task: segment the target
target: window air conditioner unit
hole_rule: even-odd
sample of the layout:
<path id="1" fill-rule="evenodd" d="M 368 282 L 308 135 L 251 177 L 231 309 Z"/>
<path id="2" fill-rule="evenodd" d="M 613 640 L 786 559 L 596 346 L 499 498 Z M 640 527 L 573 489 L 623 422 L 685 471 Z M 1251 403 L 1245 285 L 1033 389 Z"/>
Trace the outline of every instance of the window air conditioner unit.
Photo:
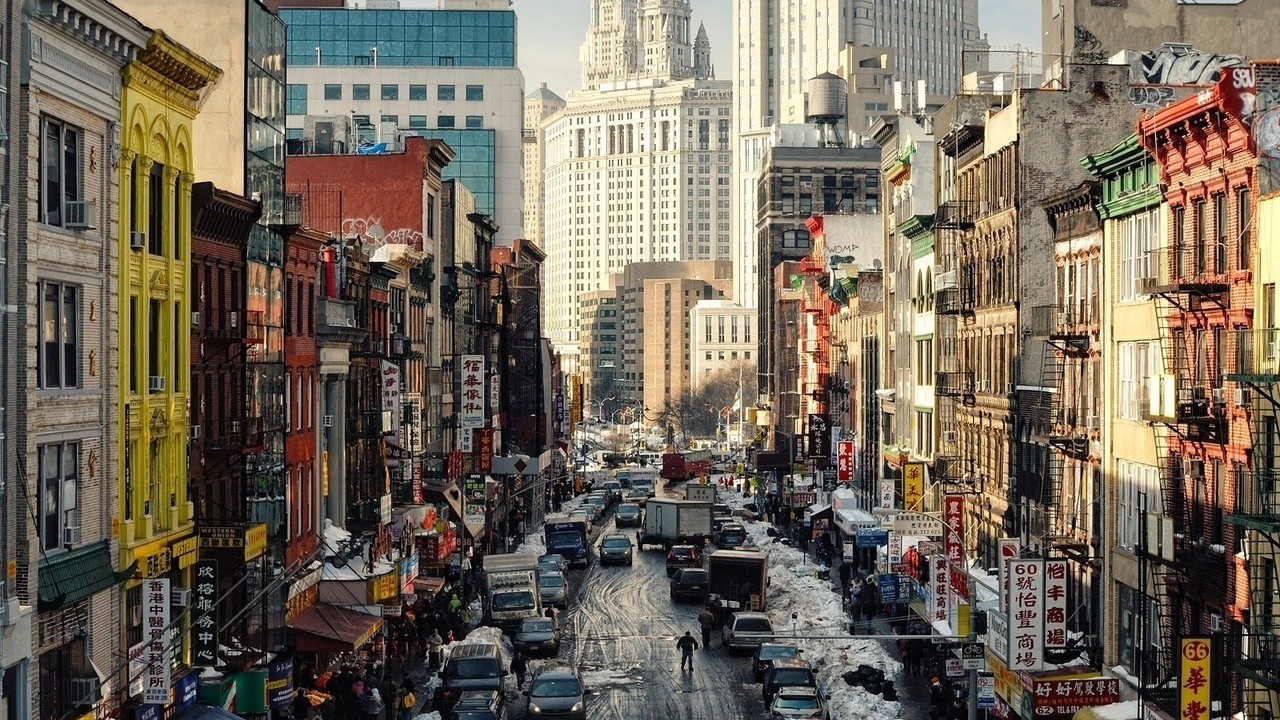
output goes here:
<path id="1" fill-rule="evenodd" d="M 189 436 L 190 440 L 197 440 L 200 438 L 201 430 L 201 426 L 197 424 L 198 425 L 191 425 L 189 428 Z"/>
<path id="2" fill-rule="evenodd" d="M 130 231 L 130 246 L 131 250 L 141 250 L 145 248 L 146 244 L 146 235 L 144 231 Z"/>
<path id="3" fill-rule="evenodd" d="M 193 311 L 191 314 L 191 323 L 193 327 L 198 327 L 200 323 L 200 311 Z"/>
<path id="4" fill-rule="evenodd" d="M 240 421 L 231 421 L 231 433 L 238 433 L 240 430 Z"/>
<path id="5" fill-rule="evenodd" d="M 322 419 L 322 426 L 326 428 L 331 428 L 334 424 L 334 416 L 330 414 L 325 414 Z"/>
<path id="6" fill-rule="evenodd" d="M 1100 420 L 1099 416 L 1094 415 L 1092 416 L 1087 416 L 1086 421 L 1086 428 L 1092 430 L 1096 430 L 1100 428 Z"/>
<path id="7" fill-rule="evenodd" d="M 1226 391 L 1221 388 L 1214 388 L 1212 391 L 1212 400 L 1215 405 L 1223 405 L 1226 401 Z"/>
<path id="8" fill-rule="evenodd" d="M 130 620 L 132 625 L 141 625 L 142 621 L 142 608 L 141 603 L 130 607 Z"/>
<path id="9" fill-rule="evenodd" d="M 1190 459 L 1186 461 L 1185 468 L 1185 473 L 1187 477 L 1194 478 L 1199 478 L 1204 477 L 1204 461 L 1197 459 Z"/>
<path id="10" fill-rule="evenodd" d="M 1274 358 L 1280 351 L 1280 341 L 1271 340 L 1266 344 L 1266 358 Z"/>
<path id="11" fill-rule="evenodd" d="M 63 545 L 70 546 L 78 545 L 82 540 L 81 526 L 65 526 L 64 530 Z"/>
<path id="12" fill-rule="evenodd" d="M 150 392 L 154 393 L 165 392 L 165 376 L 149 376 L 148 388 Z"/>
<path id="13" fill-rule="evenodd" d="M 1234 392 L 1234 404 L 1243 407 L 1248 406 L 1250 402 L 1249 392 L 1245 389 L 1236 389 Z"/>
<path id="14" fill-rule="evenodd" d="M 238 324 L 238 313 L 235 311 L 231 311 L 229 314 L 229 322 L 228 324 L 230 328 L 237 328 Z"/>
<path id="15" fill-rule="evenodd" d="M 84 705 L 96 703 L 99 698 L 100 681 L 95 677 L 80 677 L 71 679 L 71 703 L 77 705 Z"/>
<path id="16" fill-rule="evenodd" d="M 188 607 L 190 604 L 192 592 L 190 588 L 182 587 L 173 587 L 171 590 L 171 606 L 184 607 Z"/>
<path id="17" fill-rule="evenodd" d="M 1210 613 L 1209 618 L 1209 625 L 1210 632 L 1218 633 L 1223 631 L 1224 627 L 1223 616 L 1217 613 Z"/>
<path id="18" fill-rule="evenodd" d="M 63 206 L 65 220 L 64 225 L 67 230 L 92 230 L 97 228 L 96 221 L 98 213 L 96 203 L 92 201 L 66 201 Z"/>
<path id="19" fill-rule="evenodd" d="M 953 443 L 957 441 L 957 431 L 952 430 L 942 431 L 942 441 L 946 443 Z"/>

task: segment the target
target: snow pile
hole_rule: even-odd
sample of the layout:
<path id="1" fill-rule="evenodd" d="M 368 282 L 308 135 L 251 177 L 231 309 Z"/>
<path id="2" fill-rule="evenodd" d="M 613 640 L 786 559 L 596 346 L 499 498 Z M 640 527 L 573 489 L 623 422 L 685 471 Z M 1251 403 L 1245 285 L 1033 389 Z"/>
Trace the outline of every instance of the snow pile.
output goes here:
<path id="1" fill-rule="evenodd" d="M 523 541 L 517 548 L 515 552 L 520 553 L 528 553 L 540 556 L 546 553 L 545 539 L 542 533 L 536 532 L 531 532 L 526 534 Z"/>
<path id="2" fill-rule="evenodd" d="M 419 715 L 414 718 L 414 720 L 442 720 L 442 717 L 438 711 L 434 711 L 429 713 Z"/>
<path id="3" fill-rule="evenodd" d="M 745 525 L 751 542 L 768 555 L 770 581 L 768 599 L 769 612 L 779 642 L 791 642 L 790 635 L 842 636 L 847 634 L 847 623 L 841 598 L 829 580 L 816 578 L 817 565 L 798 549 L 774 540 L 767 532 L 773 526 L 766 522 L 746 521 Z M 900 717 L 900 703 L 885 700 L 844 682 L 842 674 L 862 664 L 883 670 L 888 678 L 897 678 L 901 672 L 901 663 L 886 650 L 881 641 L 860 639 L 851 636 L 846 639 L 805 639 L 799 636 L 794 642 L 818 674 L 820 684 L 827 697 L 832 720 L 890 720 Z M 721 492 L 730 507 L 740 507 L 748 500 L 734 491 Z"/>

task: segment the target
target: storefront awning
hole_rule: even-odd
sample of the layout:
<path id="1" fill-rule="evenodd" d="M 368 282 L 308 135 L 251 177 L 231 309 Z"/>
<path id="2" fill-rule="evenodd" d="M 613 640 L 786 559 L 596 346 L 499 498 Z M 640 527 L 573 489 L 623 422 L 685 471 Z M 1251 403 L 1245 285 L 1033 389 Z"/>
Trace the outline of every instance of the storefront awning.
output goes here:
<path id="1" fill-rule="evenodd" d="M 299 651 L 318 652 L 346 652 L 355 651 L 371 639 L 382 623 L 380 617 L 324 603 L 317 603 L 286 622 L 286 626 L 296 633 L 296 647 Z"/>
<path id="2" fill-rule="evenodd" d="M 430 484 L 424 484 L 424 502 L 432 504 L 447 504 L 451 512 L 449 519 L 457 519 L 462 517 L 462 498 L 460 490 L 455 485 L 441 486 Z"/>
<path id="3" fill-rule="evenodd" d="M 834 516 L 834 520 L 838 527 L 847 535 L 856 535 L 857 529 L 877 529 L 881 527 L 881 523 L 879 519 L 864 511 L 856 509 L 839 509 Z"/>
<path id="4" fill-rule="evenodd" d="M 233 713 L 220 707 L 207 705 L 196 704 L 186 708 L 174 716 L 173 720 L 240 720 L 240 716 Z"/>
<path id="5" fill-rule="evenodd" d="M 444 578 L 434 577 L 424 577 L 420 576 L 413 580 L 413 587 L 415 592 L 419 594 L 432 596 L 438 593 L 443 587 L 445 581 Z"/>
<path id="6" fill-rule="evenodd" d="M 831 520 L 833 516 L 831 505 L 827 505 L 814 505 L 809 507 L 809 517 L 813 520 Z"/>
<path id="7" fill-rule="evenodd" d="M 466 523 L 465 528 L 469 537 L 474 540 L 482 540 L 484 537 L 485 529 L 485 525 L 481 523 Z"/>
<path id="8" fill-rule="evenodd" d="M 115 571 L 108 543 L 104 540 L 80 548 L 41 559 L 38 566 L 38 612 L 50 611 L 86 599 L 99 592 L 125 581 L 134 574 L 137 563 L 122 571 Z"/>

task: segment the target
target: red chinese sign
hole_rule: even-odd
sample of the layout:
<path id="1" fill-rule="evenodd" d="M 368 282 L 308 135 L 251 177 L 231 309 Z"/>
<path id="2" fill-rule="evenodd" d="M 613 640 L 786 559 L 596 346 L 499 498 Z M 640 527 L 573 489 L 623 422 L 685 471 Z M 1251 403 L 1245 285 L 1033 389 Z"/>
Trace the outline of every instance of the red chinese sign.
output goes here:
<path id="1" fill-rule="evenodd" d="M 484 473 L 491 472 L 492 468 L 493 446 L 493 428 L 488 427 L 477 430 L 478 443 L 477 454 L 477 468 L 479 472 Z"/>
<path id="2" fill-rule="evenodd" d="M 854 441 L 839 441 L 837 444 L 837 482 L 847 482 L 852 481 L 855 450 Z"/>
<path id="3" fill-rule="evenodd" d="M 951 566 L 950 577 L 951 587 L 960 598 L 968 597 L 965 569 L 966 562 L 963 541 L 964 519 L 964 499 L 962 495 L 950 494 L 944 497 L 943 513 L 944 531 L 944 551 Z"/>
<path id="4" fill-rule="evenodd" d="M 450 451 L 447 466 L 447 479 L 452 482 L 461 479 L 463 472 L 463 454 L 460 450 Z"/>

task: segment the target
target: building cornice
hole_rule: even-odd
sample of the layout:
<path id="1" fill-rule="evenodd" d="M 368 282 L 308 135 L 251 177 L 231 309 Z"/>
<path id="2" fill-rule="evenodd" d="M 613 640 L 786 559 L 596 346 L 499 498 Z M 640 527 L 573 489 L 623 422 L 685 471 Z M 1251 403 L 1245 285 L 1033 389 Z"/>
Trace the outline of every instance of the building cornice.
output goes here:
<path id="1" fill-rule="evenodd" d="M 102 0 L 36 0 L 36 15 L 55 28 L 92 46 L 104 53 L 125 62 L 132 60 L 152 32 L 133 17 L 110 3 Z"/>
<path id="2" fill-rule="evenodd" d="M 152 35 L 145 48 L 139 52 L 136 59 L 142 66 L 170 84 L 186 91 L 194 109 L 198 94 L 207 87 L 216 84 L 223 75 L 222 70 L 187 48 L 168 37 L 164 32 L 157 30 Z"/>

